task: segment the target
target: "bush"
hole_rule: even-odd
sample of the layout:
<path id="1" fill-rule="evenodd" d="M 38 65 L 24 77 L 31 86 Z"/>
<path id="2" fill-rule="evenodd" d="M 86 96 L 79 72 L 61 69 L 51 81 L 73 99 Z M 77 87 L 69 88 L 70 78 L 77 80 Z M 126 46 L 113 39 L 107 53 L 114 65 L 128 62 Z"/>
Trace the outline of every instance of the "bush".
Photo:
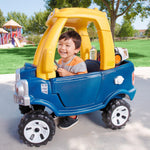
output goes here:
<path id="1" fill-rule="evenodd" d="M 39 35 L 29 35 L 27 38 L 27 43 L 30 44 L 38 44 L 41 38 L 41 36 Z"/>

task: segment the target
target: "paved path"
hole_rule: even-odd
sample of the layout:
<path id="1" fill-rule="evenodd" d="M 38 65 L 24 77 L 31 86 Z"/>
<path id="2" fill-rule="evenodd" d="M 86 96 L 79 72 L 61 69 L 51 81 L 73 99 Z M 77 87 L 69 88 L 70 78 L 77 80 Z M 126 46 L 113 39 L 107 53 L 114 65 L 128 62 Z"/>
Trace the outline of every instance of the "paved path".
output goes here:
<path id="1" fill-rule="evenodd" d="M 124 129 L 119 130 L 115 130 L 107 129 L 101 119 L 101 115 L 99 111 L 94 112 L 92 113 L 79 116 L 79 123 L 74 127 L 68 130 L 61 130 L 56 127 L 56 133 L 52 141 L 46 145 L 39 148 L 41 150 L 149 150 L 150 148 L 150 68 L 144 67 L 146 68 L 135 68 L 135 85 L 137 92 L 133 102 L 130 103 L 132 110 L 132 115 L 130 120 Z M 22 116 L 18 110 L 18 106 L 14 103 L 13 98 L 15 75 L 13 74 L 9 75 L 0 75 L 0 99 L 1 103 L 0 108 L 0 150 L 21 150 L 38 150 L 35 147 L 31 148 L 22 143 L 22 142 L 19 138 L 17 131 L 18 125 Z"/>

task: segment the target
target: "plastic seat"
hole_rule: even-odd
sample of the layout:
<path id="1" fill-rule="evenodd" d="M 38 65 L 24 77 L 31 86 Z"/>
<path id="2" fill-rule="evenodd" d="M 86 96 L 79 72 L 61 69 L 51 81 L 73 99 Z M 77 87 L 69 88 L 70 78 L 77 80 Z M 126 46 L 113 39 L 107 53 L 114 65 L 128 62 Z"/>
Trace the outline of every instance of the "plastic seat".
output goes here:
<path id="1" fill-rule="evenodd" d="M 88 73 L 93 72 L 100 71 L 100 62 L 96 60 L 86 60 L 85 62 L 86 64 Z"/>

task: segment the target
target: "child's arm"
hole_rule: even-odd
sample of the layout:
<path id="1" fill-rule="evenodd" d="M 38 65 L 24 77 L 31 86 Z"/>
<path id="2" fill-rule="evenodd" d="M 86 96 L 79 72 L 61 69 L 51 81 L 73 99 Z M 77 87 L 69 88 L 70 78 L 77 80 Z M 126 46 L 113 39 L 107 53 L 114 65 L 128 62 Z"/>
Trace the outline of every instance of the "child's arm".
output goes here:
<path id="1" fill-rule="evenodd" d="M 72 73 L 62 68 L 58 68 L 57 71 L 59 74 L 59 76 L 63 76 L 62 77 L 66 76 L 77 75 L 74 73 Z"/>

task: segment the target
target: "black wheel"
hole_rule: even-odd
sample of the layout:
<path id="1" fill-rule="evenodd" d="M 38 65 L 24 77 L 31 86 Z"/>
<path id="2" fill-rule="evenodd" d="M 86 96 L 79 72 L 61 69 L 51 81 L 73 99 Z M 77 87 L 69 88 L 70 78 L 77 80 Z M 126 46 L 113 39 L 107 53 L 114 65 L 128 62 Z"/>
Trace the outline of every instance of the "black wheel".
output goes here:
<path id="1" fill-rule="evenodd" d="M 55 133 L 55 124 L 53 119 L 46 111 L 38 110 L 36 111 L 32 111 L 24 115 L 24 117 L 22 118 L 18 127 L 18 132 L 20 136 L 24 143 L 30 146 L 34 146 L 39 147 L 39 146 L 47 144 L 48 141 L 51 141 Z"/>
<path id="2" fill-rule="evenodd" d="M 40 110 L 44 111 L 45 107 L 46 106 L 38 105 L 33 105 L 33 109 L 36 110 Z"/>
<path id="3" fill-rule="evenodd" d="M 118 100 L 114 100 L 109 103 L 105 110 L 103 110 L 102 114 L 102 118 L 105 123 L 109 128 L 114 129 L 119 129 L 126 125 L 127 120 L 128 121 L 131 114 L 130 105 L 125 101 L 120 99 Z"/>
<path id="4" fill-rule="evenodd" d="M 21 113 L 21 114 L 25 114 L 31 111 L 32 110 L 29 106 L 25 106 L 19 105 L 19 109 Z"/>
<path id="5" fill-rule="evenodd" d="M 45 106 L 37 105 L 33 105 L 33 107 L 31 107 L 27 106 L 19 105 L 19 109 L 21 113 L 21 114 L 25 114 L 33 110 L 43 110 L 44 112 Z"/>

